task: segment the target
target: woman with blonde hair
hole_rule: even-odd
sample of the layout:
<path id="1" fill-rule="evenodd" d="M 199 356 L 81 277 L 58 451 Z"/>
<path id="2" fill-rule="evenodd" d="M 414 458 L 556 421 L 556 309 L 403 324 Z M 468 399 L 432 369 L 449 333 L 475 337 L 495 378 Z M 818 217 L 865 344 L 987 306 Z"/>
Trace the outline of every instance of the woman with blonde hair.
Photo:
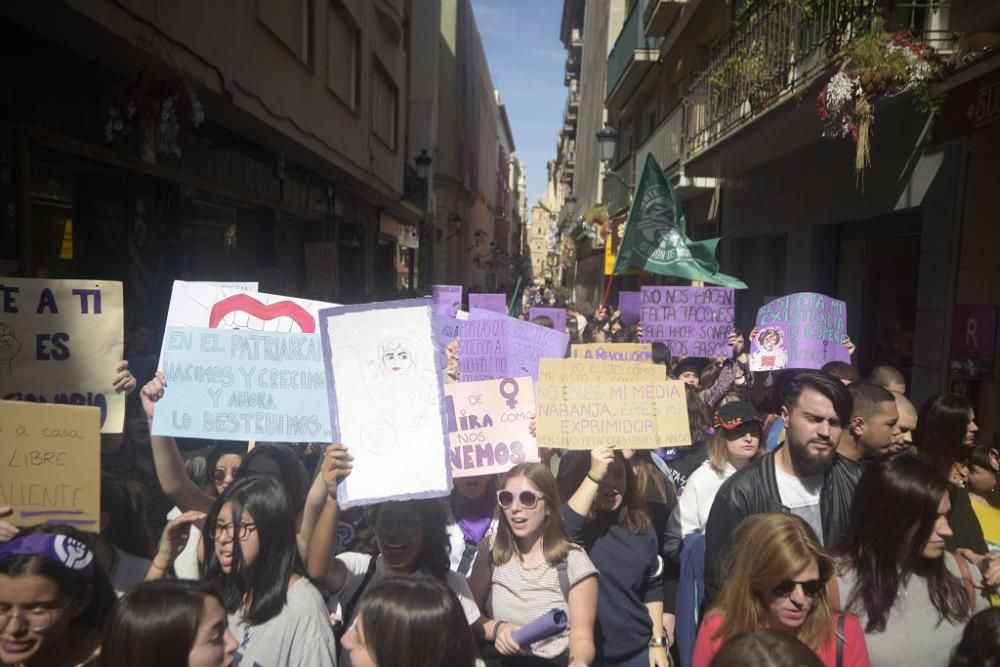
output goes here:
<path id="1" fill-rule="evenodd" d="M 708 613 L 697 637 L 693 660 L 694 667 L 707 667 L 724 642 L 741 633 L 766 628 L 787 632 L 811 648 L 826 667 L 866 667 L 870 665 L 864 634 L 855 616 L 834 612 L 826 595 L 827 582 L 835 575 L 833 562 L 820 546 L 812 530 L 804 520 L 792 514 L 759 514 L 747 518 L 741 525 L 729 568 L 730 573 L 718 602 Z"/>
<path id="2" fill-rule="evenodd" d="M 595 655 L 593 630 L 598 598 L 597 570 L 583 549 L 571 543 L 564 532 L 556 483 L 548 467 L 539 463 L 522 463 L 509 470 L 501 479 L 497 493 L 499 517 L 495 537 L 481 541 L 469 581 L 472 592 L 484 613 L 481 623 L 472 628 L 495 645 L 501 665 L 590 665 Z M 568 615 L 568 629 L 523 646 L 515 638 L 518 629 L 554 609 Z"/>

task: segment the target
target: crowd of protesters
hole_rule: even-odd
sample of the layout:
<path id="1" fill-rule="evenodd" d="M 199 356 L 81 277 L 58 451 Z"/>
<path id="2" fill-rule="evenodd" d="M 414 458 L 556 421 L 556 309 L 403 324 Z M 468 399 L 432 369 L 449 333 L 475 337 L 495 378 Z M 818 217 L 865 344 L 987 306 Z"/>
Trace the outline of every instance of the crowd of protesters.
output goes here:
<path id="1" fill-rule="evenodd" d="M 934 396 L 915 409 L 901 371 L 883 365 L 864 377 L 850 364 L 834 363 L 821 370 L 751 373 L 743 334 L 734 330 L 729 340 L 733 354 L 720 359 L 673 359 L 667 346 L 654 343 L 652 361 L 686 384 L 691 446 L 628 452 L 605 446 L 589 452 L 542 451 L 542 462 L 521 463 L 502 475 L 458 479 L 449 498 L 390 502 L 340 512 L 337 487 L 352 471 L 351 443 L 307 445 L 179 442 L 148 434 L 158 400 L 171 388 L 152 363 L 114 369 L 117 390 L 130 393 L 125 434 L 102 437 L 101 526 L 97 536 L 62 527 L 18 529 L 6 521 L 10 508 L 0 508 L 0 664 L 33 667 L 148 665 L 205 667 L 313 665 L 394 666 L 471 665 L 741 666 L 1000 665 L 1000 451 L 978 442 L 973 407 L 956 393 Z M 570 342 L 636 342 L 642 333 L 611 306 L 586 314 L 565 303 Z M 525 641 L 519 629 L 555 609 L 567 622 L 540 640 Z M 525 319 L 531 306 L 556 306 L 552 292 L 534 288 L 523 296 Z M 449 378 L 455 377 L 457 345 L 451 345 Z"/>

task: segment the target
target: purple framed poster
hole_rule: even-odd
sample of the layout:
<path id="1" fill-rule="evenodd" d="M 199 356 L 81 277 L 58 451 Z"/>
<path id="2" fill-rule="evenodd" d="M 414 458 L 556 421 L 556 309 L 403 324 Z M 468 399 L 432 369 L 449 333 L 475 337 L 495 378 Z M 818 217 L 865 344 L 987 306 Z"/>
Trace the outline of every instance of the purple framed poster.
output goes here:
<path id="1" fill-rule="evenodd" d="M 462 300 L 462 286 L 458 285 L 432 285 L 432 295 L 435 313 L 445 315 L 454 318 L 461 308 Z"/>
<path id="2" fill-rule="evenodd" d="M 662 342 L 666 344 L 674 357 L 693 357 L 714 358 L 731 355 L 731 348 L 726 341 L 734 326 L 734 288 L 714 287 L 667 286 L 642 286 L 641 291 L 640 323 L 643 328 L 643 342 Z"/>
<path id="3" fill-rule="evenodd" d="M 548 326 L 548 322 L 544 320 L 536 322 L 536 318 L 547 318 L 551 323 L 551 328 L 558 332 L 565 332 L 566 328 L 566 310 L 561 308 L 531 307 L 529 314 L 529 321 L 534 324 L 538 324 L 542 326 Z"/>
<path id="4" fill-rule="evenodd" d="M 507 315 L 506 295 L 489 293 L 487 294 L 475 294 L 469 293 L 469 307 L 470 311 L 477 308 L 494 312 L 503 315 Z"/>
<path id="5" fill-rule="evenodd" d="M 761 307 L 757 313 L 756 322 L 757 336 L 750 340 L 750 370 L 755 371 L 764 371 L 788 368 L 805 369 L 819 369 L 829 361 L 839 361 L 850 363 L 850 356 L 843 344 L 846 336 L 846 303 L 817 293 L 796 293 L 790 295 L 778 297 Z"/>

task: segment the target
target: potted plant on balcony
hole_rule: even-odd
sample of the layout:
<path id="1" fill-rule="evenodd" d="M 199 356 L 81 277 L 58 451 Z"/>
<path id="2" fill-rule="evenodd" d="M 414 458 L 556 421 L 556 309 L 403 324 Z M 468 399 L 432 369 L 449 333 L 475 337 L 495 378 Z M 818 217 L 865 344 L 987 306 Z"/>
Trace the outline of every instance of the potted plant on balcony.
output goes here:
<path id="1" fill-rule="evenodd" d="M 940 61 L 932 48 L 905 30 L 888 33 L 882 20 L 875 20 L 868 31 L 848 42 L 835 58 L 839 68 L 819 93 L 817 101 L 817 114 L 825 122 L 824 136 L 839 138 L 851 137 L 856 144 L 855 169 L 859 176 L 870 163 L 870 145 L 875 101 L 913 91 L 920 107 L 928 111 L 934 110 L 929 86 L 940 70 Z"/>

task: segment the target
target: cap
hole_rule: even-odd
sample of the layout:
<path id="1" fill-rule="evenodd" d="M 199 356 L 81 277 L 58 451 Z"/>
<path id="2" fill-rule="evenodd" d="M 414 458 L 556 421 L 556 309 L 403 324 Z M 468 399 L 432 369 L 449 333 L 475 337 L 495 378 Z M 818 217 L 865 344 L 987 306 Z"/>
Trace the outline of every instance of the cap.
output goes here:
<path id="1" fill-rule="evenodd" d="M 714 426 L 717 428 L 722 428 L 726 430 L 732 430 L 743 424 L 752 422 L 763 423 L 759 416 L 756 413 L 752 405 L 744 401 L 733 401 L 720 406 L 714 417 Z"/>

